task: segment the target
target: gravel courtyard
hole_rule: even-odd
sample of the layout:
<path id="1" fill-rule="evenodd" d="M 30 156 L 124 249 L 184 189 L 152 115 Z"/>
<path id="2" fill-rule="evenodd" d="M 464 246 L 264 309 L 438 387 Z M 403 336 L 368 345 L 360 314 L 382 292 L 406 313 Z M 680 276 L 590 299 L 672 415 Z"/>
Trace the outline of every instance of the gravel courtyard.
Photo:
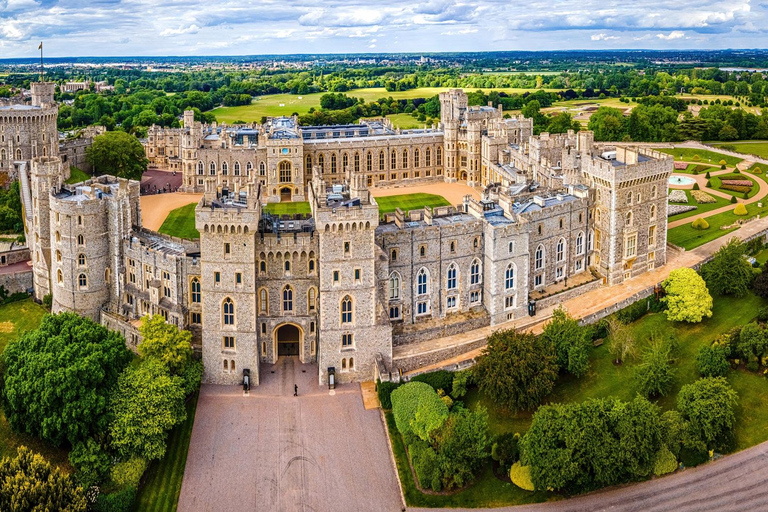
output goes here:
<path id="1" fill-rule="evenodd" d="M 282 357 L 276 366 L 262 365 L 261 385 L 253 388 L 247 397 L 239 387 L 204 385 L 201 390 L 178 507 L 179 512 L 196 512 L 230 510 L 311 511 L 345 510 L 394 512 L 402 509 L 401 499 L 379 410 L 364 410 L 358 383 L 339 386 L 332 396 L 327 388 L 317 385 L 317 365 L 302 365 L 296 358 Z M 294 383 L 299 385 L 299 398 L 293 397 Z"/>

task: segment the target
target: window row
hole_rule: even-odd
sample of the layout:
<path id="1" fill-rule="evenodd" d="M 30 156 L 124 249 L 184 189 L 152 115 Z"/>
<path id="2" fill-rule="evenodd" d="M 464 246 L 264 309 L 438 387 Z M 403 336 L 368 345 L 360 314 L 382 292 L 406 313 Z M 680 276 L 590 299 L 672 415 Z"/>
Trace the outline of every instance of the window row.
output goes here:
<path id="1" fill-rule="evenodd" d="M 335 174 L 349 169 L 358 172 L 364 171 L 366 172 L 383 171 L 387 170 L 387 162 L 389 170 L 413 168 L 428 167 L 433 166 L 432 148 L 428 147 L 423 152 L 417 147 L 411 154 L 408 149 L 397 150 L 393 149 L 388 152 L 380 150 L 377 155 L 370 151 L 365 152 L 364 162 L 359 152 L 355 152 L 350 160 L 350 154 L 346 152 L 342 153 L 340 163 L 337 154 L 333 153 L 328 157 L 324 154 L 319 154 L 315 160 L 311 154 L 307 154 L 305 158 L 305 172 L 310 173 L 316 163 L 320 172 Z M 436 165 L 443 165 L 443 148 L 439 146 L 435 149 Z"/>

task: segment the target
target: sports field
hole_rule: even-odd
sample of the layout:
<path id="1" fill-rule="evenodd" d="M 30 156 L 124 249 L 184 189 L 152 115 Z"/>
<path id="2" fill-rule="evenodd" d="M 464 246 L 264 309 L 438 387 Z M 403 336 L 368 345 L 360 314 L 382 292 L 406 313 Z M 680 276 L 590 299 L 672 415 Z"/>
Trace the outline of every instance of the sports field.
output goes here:
<path id="1" fill-rule="evenodd" d="M 376 200 L 379 206 L 380 214 L 392 212 L 399 208 L 405 212 L 421 209 L 427 206 L 433 207 L 444 206 L 451 206 L 450 202 L 440 195 L 424 193 L 415 193 L 413 194 L 408 194 L 377 197 Z"/>

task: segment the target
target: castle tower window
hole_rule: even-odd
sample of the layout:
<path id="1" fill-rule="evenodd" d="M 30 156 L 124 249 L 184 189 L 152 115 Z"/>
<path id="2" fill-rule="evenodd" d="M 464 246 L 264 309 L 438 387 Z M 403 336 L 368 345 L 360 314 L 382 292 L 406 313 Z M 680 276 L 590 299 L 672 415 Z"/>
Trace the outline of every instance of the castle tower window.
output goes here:
<path id="1" fill-rule="evenodd" d="M 228 372 L 228 360 L 225 359 L 223 362 L 223 370 L 224 372 Z"/>
<path id="2" fill-rule="evenodd" d="M 330 167 L 330 172 L 333 174 L 337 172 L 337 158 L 336 154 L 332 154 L 331 156 Z"/>
<path id="3" fill-rule="evenodd" d="M 307 154 L 305 160 L 305 170 L 307 174 L 311 173 L 312 169 L 312 156 L 311 154 Z"/>
<path id="4" fill-rule="evenodd" d="M 392 170 L 397 169 L 396 160 L 396 152 L 394 149 L 391 151 L 390 158 L 390 169 Z"/>
<path id="5" fill-rule="evenodd" d="M 357 174 L 360 170 L 360 157 L 359 153 L 356 152 L 354 155 L 354 170 Z"/>
<path id="6" fill-rule="evenodd" d="M 6 151 L 5 149 L 1 149 L 0 152 L 0 160 L 6 160 Z"/>
<path id="7" fill-rule="evenodd" d="M 234 360 L 230 360 L 230 367 L 232 372 L 234 373 L 236 368 L 235 367 L 235 362 Z"/>
<path id="8" fill-rule="evenodd" d="M 197 165 L 197 174 L 199 175 L 203 175 L 204 173 L 204 165 L 202 161 L 199 161 Z"/>
<path id="9" fill-rule="evenodd" d="M 47 156 L 47 147 L 43 147 L 42 152 L 42 156 L 45 157 Z"/>
<path id="10" fill-rule="evenodd" d="M 57 283 L 61 285 L 63 284 L 63 275 L 61 269 L 60 269 L 58 270 L 57 271 Z"/>
<path id="11" fill-rule="evenodd" d="M 636 256 L 637 235 L 632 235 L 626 239 L 625 244 L 625 258 L 632 258 Z"/>
<path id="12" fill-rule="evenodd" d="M 266 166 L 264 162 L 260 162 L 259 167 L 259 175 L 262 176 L 266 176 Z"/>
<path id="13" fill-rule="evenodd" d="M 353 347 L 353 335 L 350 333 L 344 333 L 346 334 L 342 334 L 342 349 L 354 348 Z"/>
<path id="14" fill-rule="evenodd" d="M 632 212 L 628 212 L 626 215 L 626 226 L 632 226 L 633 220 Z"/>
<path id="15" fill-rule="evenodd" d="M 22 160 L 22 153 L 21 149 L 17 149 L 16 152 L 16 159 L 18 160 Z M 18 137 L 17 138 L 18 140 Z"/>
<path id="16" fill-rule="evenodd" d="M 656 199 L 657 195 L 657 186 L 654 185 L 651 189 L 651 199 Z"/>
<path id="17" fill-rule="evenodd" d="M 85 274 L 80 274 L 78 277 L 78 285 L 80 289 L 84 289 L 87 288 L 87 278 Z"/>
<path id="18" fill-rule="evenodd" d="M 656 218 L 656 207 L 655 205 L 651 205 L 650 210 L 650 218 L 651 220 L 655 220 Z"/>
<path id="19" fill-rule="evenodd" d="M 61 252 L 58 250 L 56 250 L 56 260 L 57 262 L 61 262 L 62 260 Z"/>
<path id="20" fill-rule="evenodd" d="M 399 319 L 400 317 L 400 310 L 399 306 L 395 305 L 389 307 L 389 315 L 390 319 Z"/>
<path id="21" fill-rule="evenodd" d="M 556 262 L 560 262 L 564 261 L 565 257 L 565 241 L 562 237 L 558 242 L 556 248 Z"/>
<path id="22" fill-rule="evenodd" d="M 425 257 L 426 250 L 426 246 L 422 245 L 419 248 L 420 257 Z"/>
<path id="23" fill-rule="evenodd" d="M 379 170 L 382 171 L 385 169 L 385 158 L 384 151 L 382 150 L 379 155 Z"/>
<path id="24" fill-rule="evenodd" d="M 283 290 L 283 312 L 291 312 L 293 308 L 292 309 L 293 303 L 293 289 L 289 286 L 287 284 Z"/>
<path id="25" fill-rule="evenodd" d="M 77 244 L 83 246 L 84 244 L 84 237 L 81 233 L 77 238 Z"/>
<path id="26" fill-rule="evenodd" d="M 541 270 L 544 266 L 545 258 L 544 247 L 540 244 L 535 251 L 535 270 Z"/>
<path id="27" fill-rule="evenodd" d="M 452 241 L 450 244 L 450 251 L 451 253 L 455 253 L 456 249 L 456 245 L 455 242 Z"/>
<path id="28" fill-rule="evenodd" d="M 61 239 L 60 232 L 56 231 L 55 234 L 55 241 L 57 242 L 61 242 Z"/>
<path id="29" fill-rule="evenodd" d="M 349 370 L 352 371 L 354 370 L 354 359 L 355 358 L 351 357 L 349 359 Z"/>
<path id="30" fill-rule="evenodd" d="M 210 175 L 215 175 L 216 173 L 216 164 L 215 162 L 211 162 L 210 165 Z"/>
<path id="31" fill-rule="evenodd" d="M 395 272 L 391 276 L 389 282 L 389 300 L 395 300 L 400 298 L 400 284 L 401 280 L 399 274 Z"/>
<path id="32" fill-rule="evenodd" d="M 313 273 L 315 269 L 315 261 L 313 260 L 309 260 L 308 265 L 308 271 L 309 273 Z"/>
<path id="33" fill-rule="evenodd" d="M 420 166 L 420 151 L 417 147 L 414 151 L 414 166 L 415 168 L 419 168 Z"/>
<path id="34" fill-rule="evenodd" d="M 191 303 L 201 303 L 201 285 L 199 279 L 195 277 L 191 282 Z"/>
<path id="35" fill-rule="evenodd" d="M 292 181 L 291 176 L 291 163 L 288 161 L 282 161 L 279 165 L 279 177 L 280 183 L 289 183 Z"/>
<path id="36" fill-rule="evenodd" d="M 448 268 L 447 277 L 447 290 L 453 290 L 457 289 L 457 269 L 455 264 L 451 263 Z"/>
<path id="37" fill-rule="evenodd" d="M 234 165 L 234 175 L 236 176 L 240 176 L 241 172 L 240 162 L 235 162 Z"/>
<path id="38" fill-rule="evenodd" d="M 478 260 L 474 260 L 471 265 L 470 271 L 471 283 L 473 285 L 479 284 L 481 280 L 480 266 L 480 262 Z"/>
<path id="39" fill-rule="evenodd" d="M 428 147 L 425 150 L 425 166 L 430 168 L 431 164 L 431 149 L 432 148 Z"/>
<path id="40" fill-rule="evenodd" d="M 266 267 L 266 263 L 265 261 L 261 261 L 260 264 L 260 272 L 265 273 L 266 273 L 267 269 Z"/>
<path id="41" fill-rule="evenodd" d="M 291 266 L 291 262 L 287 260 L 284 263 L 284 270 L 287 276 L 288 275 L 290 274 Z"/>
<path id="42" fill-rule="evenodd" d="M 223 162 L 222 165 L 222 174 L 224 175 L 228 175 L 228 166 L 227 162 Z"/>
<path id="43" fill-rule="evenodd" d="M 402 160 L 401 164 L 402 168 L 408 168 L 408 159 L 409 161 L 408 154 L 408 150 L 404 149 L 402 153 Z"/>
<path id="44" fill-rule="evenodd" d="M 316 291 L 313 287 L 308 290 L 308 311 L 310 314 L 314 312 L 316 308 Z"/>
<path id="45" fill-rule="evenodd" d="M 341 365 L 342 371 L 346 371 L 347 367 L 345 358 L 343 358 L 342 361 Z M 342 345 L 343 347 L 344 339 L 344 334 L 342 337 Z"/>
<path id="46" fill-rule="evenodd" d="M 318 156 L 318 167 L 321 174 L 324 173 L 325 169 L 324 168 L 324 160 L 325 162 L 324 156 L 325 155 L 321 154 L 319 155 Z"/>
<path id="47" fill-rule="evenodd" d="M 513 263 L 510 263 L 507 267 L 505 273 L 505 290 L 515 289 L 515 267 Z"/>
<path id="48" fill-rule="evenodd" d="M 253 166 L 251 162 L 249 160 L 246 164 L 246 175 L 249 176 L 250 176 Z"/>
<path id="49" fill-rule="evenodd" d="M 626 203 L 627 205 L 631 205 L 632 203 L 632 192 L 628 192 L 627 194 Z"/>
<path id="50" fill-rule="evenodd" d="M 77 216 L 77 221 L 78 225 L 82 225 L 83 221 L 82 216 L 80 215 Z"/>
<path id="51" fill-rule="evenodd" d="M 231 298 L 228 297 L 224 299 L 222 306 L 222 310 L 223 324 L 225 325 L 234 326 L 235 322 L 235 306 Z"/>
<path id="52" fill-rule="evenodd" d="M 351 297 L 347 295 L 342 299 L 341 304 L 341 324 L 347 324 L 352 323 L 353 315 L 353 303 Z"/>
<path id="53" fill-rule="evenodd" d="M 396 249 L 392 249 L 391 254 L 391 261 L 397 261 L 397 255 L 398 257 L 397 251 Z"/>
<path id="54" fill-rule="evenodd" d="M 372 157 L 372 153 L 369 151 L 366 156 L 366 169 L 369 173 L 373 171 Z"/>
<path id="55" fill-rule="evenodd" d="M 594 233 L 591 229 L 588 233 L 587 242 L 587 248 L 588 252 L 593 250 L 594 234 Z"/>
<path id="56" fill-rule="evenodd" d="M 579 232 L 576 239 L 576 245 L 575 249 L 576 255 L 580 255 L 583 254 L 584 246 L 584 234 L 583 232 Z"/>
<path id="57" fill-rule="evenodd" d="M 656 243 L 656 226 L 650 226 L 648 230 L 648 245 L 653 247 Z"/>
<path id="58" fill-rule="evenodd" d="M 86 259 L 85 255 L 81 253 L 81 254 L 78 255 L 78 265 L 81 266 L 85 266 L 86 264 Z"/>
<path id="59" fill-rule="evenodd" d="M 417 275 L 417 295 L 424 295 L 428 293 L 429 289 L 429 276 L 426 269 L 422 267 L 419 271 Z"/>
<path id="60" fill-rule="evenodd" d="M 342 156 L 342 170 L 343 172 L 347 170 L 349 166 L 349 158 L 347 153 L 343 153 Z"/>
<path id="61" fill-rule="evenodd" d="M 269 301 L 268 296 L 268 292 L 266 289 L 262 288 L 259 293 L 259 309 L 262 314 L 267 314 L 268 310 L 268 303 Z"/>
<path id="62" fill-rule="evenodd" d="M 443 163 L 443 154 L 442 147 L 438 146 L 436 150 L 436 153 L 437 165 L 442 165 Z"/>

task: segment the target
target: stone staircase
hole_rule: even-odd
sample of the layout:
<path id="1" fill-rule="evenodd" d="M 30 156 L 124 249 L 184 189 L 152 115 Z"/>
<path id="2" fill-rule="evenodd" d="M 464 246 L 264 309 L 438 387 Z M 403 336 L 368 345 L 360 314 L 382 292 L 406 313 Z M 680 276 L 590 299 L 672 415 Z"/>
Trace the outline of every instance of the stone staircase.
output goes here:
<path id="1" fill-rule="evenodd" d="M 26 162 L 17 162 L 19 169 L 20 193 L 25 215 L 25 224 L 32 221 L 32 206 L 31 191 Z"/>

